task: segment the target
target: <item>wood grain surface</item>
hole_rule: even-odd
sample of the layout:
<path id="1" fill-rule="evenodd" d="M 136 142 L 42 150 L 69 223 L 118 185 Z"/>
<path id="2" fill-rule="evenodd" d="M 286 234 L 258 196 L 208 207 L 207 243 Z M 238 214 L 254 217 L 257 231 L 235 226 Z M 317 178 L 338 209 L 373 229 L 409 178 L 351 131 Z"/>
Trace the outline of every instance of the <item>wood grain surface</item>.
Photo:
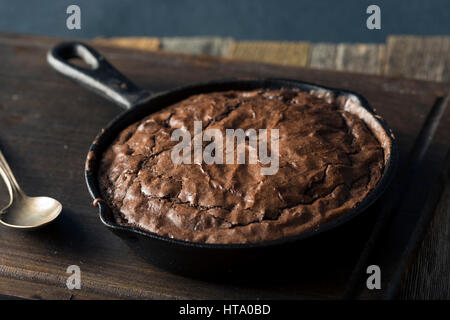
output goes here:
<path id="1" fill-rule="evenodd" d="M 418 251 L 417 256 L 412 264 L 409 268 L 400 293 L 400 297 L 406 299 L 450 299 L 450 195 L 450 171 L 447 166 L 447 170 L 442 174 L 443 183 L 447 186 L 441 196 L 441 200 L 436 209 L 436 213 L 428 229 L 425 237 Z"/>
<path id="2" fill-rule="evenodd" d="M 354 242 L 346 242 L 324 268 L 317 268 L 316 273 L 306 274 L 301 270 L 291 275 L 288 281 L 278 281 L 276 274 L 252 283 L 209 281 L 191 279 L 167 273 L 146 263 L 101 224 L 84 183 L 83 170 L 87 149 L 95 136 L 121 109 L 56 74 L 45 62 L 45 53 L 58 40 L 41 37 L 2 35 L 0 39 L 0 138 L 0 145 L 24 190 L 31 195 L 50 195 L 60 200 L 64 207 L 63 215 L 50 226 L 35 232 L 20 232 L 0 227 L 0 293 L 4 295 L 31 298 L 81 299 L 86 298 L 191 298 L 195 299 L 266 298 L 338 298 L 342 296 L 379 211 L 383 206 L 383 198 L 370 208 L 367 219 L 344 230 L 336 231 L 338 236 L 344 233 Z M 221 78 L 247 78 L 278 77 L 298 79 L 356 91 L 364 95 L 381 116 L 385 118 L 396 133 L 401 151 L 401 168 L 406 168 L 411 151 L 436 98 L 444 95 L 450 89 L 448 84 L 380 77 L 342 72 L 334 72 L 232 61 L 209 57 L 197 57 L 157 52 L 146 53 L 103 47 L 97 47 L 109 60 L 140 86 L 154 92 L 170 89 L 180 85 Z M 82 289 L 71 291 L 65 288 L 66 268 L 71 264 L 79 265 L 82 271 Z M 441 141 L 434 149 L 440 159 L 447 151 L 448 145 Z M 5 201 L 6 194 L 1 192 L 0 200 Z"/>

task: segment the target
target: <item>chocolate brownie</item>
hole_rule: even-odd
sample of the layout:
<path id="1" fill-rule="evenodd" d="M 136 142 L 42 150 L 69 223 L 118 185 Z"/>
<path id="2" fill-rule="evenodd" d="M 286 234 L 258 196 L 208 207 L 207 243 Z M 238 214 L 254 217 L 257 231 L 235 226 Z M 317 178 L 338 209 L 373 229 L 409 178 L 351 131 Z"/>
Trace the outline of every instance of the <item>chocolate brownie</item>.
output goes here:
<path id="1" fill-rule="evenodd" d="M 324 97 L 291 89 L 239 91 L 217 92 L 195 95 L 148 116 L 124 129 L 103 155 L 99 175 L 102 195 L 113 211 L 119 224 L 131 225 L 167 237 L 200 243 L 245 243 L 266 241 L 299 234 L 343 215 L 359 203 L 375 188 L 383 173 L 386 154 L 382 137 L 359 112 L 360 107 Z M 226 129 L 279 129 L 279 169 L 274 175 L 261 174 L 261 168 L 268 167 L 260 162 L 240 164 L 173 163 L 170 153 L 179 142 L 171 139 L 173 130 L 183 128 L 194 136 L 194 121 L 202 121 L 203 129 L 217 129 L 225 135 Z M 245 149 L 249 150 L 249 142 L 245 140 Z"/>

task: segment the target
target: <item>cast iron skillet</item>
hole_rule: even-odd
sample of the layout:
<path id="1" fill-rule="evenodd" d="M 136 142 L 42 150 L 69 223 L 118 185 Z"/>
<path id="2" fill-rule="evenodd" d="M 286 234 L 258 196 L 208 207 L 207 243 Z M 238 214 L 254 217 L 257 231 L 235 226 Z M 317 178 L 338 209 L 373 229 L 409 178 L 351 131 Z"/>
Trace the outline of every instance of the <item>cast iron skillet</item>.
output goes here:
<path id="1" fill-rule="evenodd" d="M 314 255 L 325 255 L 325 251 L 314 249 L 315 242 L 306 239 L 317 235 L 346 223 L 361 213 L 384 192 L 394 173 L 397 157 L 397 149 L 393 134 L 387 125 L 371 108 L 363 97 L 355 93 L 320 86 L 299 81 L 276 79 L 250 80 L 222 80 L 190 85 L 153 95 L 135 85 L 112 66 L 103 56 L 87 45 L 76 42 L 60 43 L 47 53 L 47 61 L 58 72 L 78 82 L 89 89 L 106 97 L 127 110 L 111 122 L 95 139 L 90 148 L 86 163 L 85 176 L 88 188 L 99 209 L 99 215 L 102 223 L 119 236 L 133 249 L 154 264 L 174 272 L 197 276 L 233 274 L 254 270 L 270 270 L 274 264 L 286 266 L 286 262 L 291 261 L 294 256 L 304 257 L 308 249 Z M 128 126 L 148 115 L 176 102 L 195 94 L 218 91 L 237 90 L 252 90 L 259 88 L 277 89 L 282 88 L 295 88 L 307 92 L 316 91 L 347 99 L 361 105 L 366 115 L 366 122 L 377 126 L 389 140 L 385 147 L 385 169 L 382 177 L 376 188 L 360 203 L 344 215 L 317 228 L 297 235 L 272 241 L 244 244 L 212 244 L 194 243 L 161 236 L 129 226 L 123 226 L 116 223 L 109 207 L 101 198 L 97 176 L 97 172 L 102 154 L 120 132 Z M 74 58 L 81 58 L 89 65 L 90 69 L 73 65 L 69 60 Z"/>

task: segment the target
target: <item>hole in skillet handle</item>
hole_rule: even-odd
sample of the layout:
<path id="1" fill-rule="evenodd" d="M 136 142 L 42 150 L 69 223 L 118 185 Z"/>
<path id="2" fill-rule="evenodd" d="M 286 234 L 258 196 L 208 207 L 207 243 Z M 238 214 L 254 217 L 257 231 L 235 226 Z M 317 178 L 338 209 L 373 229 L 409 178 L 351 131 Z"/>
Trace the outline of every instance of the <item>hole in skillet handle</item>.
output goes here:
<path id="1" fill-rule="evenodd" d="M 99 62 L 104 58 L 96 52 L 91 51 L 85 46 L 79 45 L 74 46 L 69 46 L 63 47 L 60 53 L 61 57 L 70 63 L 74 61 L 79 61 L 80 67 L 85 64 L 81 63 L 83 62 L 92 70 L 96 70 L 99 66 Z M 86 69 L 88 68 L 83 68 Z"/>

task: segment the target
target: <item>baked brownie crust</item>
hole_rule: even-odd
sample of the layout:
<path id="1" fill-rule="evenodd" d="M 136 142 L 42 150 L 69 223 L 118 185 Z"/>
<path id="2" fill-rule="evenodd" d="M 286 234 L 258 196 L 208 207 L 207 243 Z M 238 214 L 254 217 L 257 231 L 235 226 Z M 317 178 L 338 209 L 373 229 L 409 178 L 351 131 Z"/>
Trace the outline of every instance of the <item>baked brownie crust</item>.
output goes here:
<path id="1" fill-rule="evenodd" d="M 360 117 L 346 111 L 336 103 L 329 103 L 324 99 L 295 90 L 278 90 L 232 91 L 195 95 L 151 115 L 123 130 L 103 155 L 99 173 L 102 194 L 114 212 L 120 224 L 134 225 L 142 229 L 167 237 L 195 242 L 210 243 L 243 243 L 264 241 L 295 235 L 318 226 L 347 212 L 364 199 L 380 180 L 384 167 L 384 153 L 379 141 Z M 225 129 L 279 129 L 279 171 L 273 175 L 261 175 L 261 164 L 174 164 L 171 159 L 171 151 L 178 142 L 170 140 L 173 130 L 184 127 L 194 136 L 194 120 L 202 121 L 204 129 L 218 129 L 225 135 Z"/>

